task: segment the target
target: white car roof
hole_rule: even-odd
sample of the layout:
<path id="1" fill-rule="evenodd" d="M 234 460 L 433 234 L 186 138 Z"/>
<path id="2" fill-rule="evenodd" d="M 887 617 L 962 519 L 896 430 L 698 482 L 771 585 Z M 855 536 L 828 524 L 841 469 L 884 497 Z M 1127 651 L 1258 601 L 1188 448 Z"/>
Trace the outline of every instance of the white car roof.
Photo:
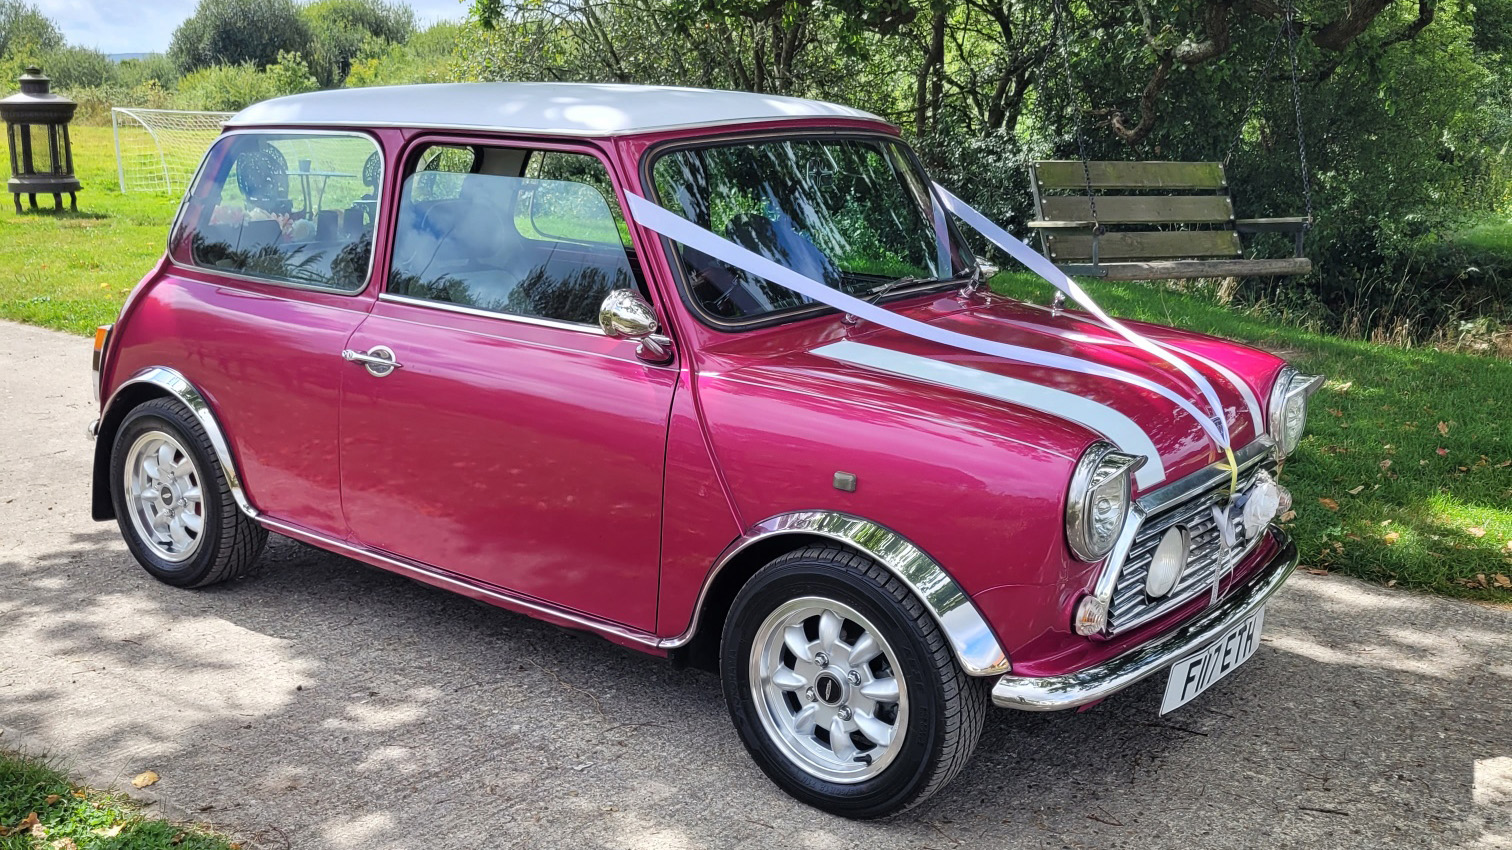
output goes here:
<path id="1" fill-rule="evenodd" d="M 884 121 L 871 113 L 831 103 L 773 95 L 677 87 L 570 83 L 462 83 L 342 89 L 281 97 L 251 105 L 225 122 L 227 127 L 286 125 L 374 127 L 378 126 L 477 129 L 583 136 L 619 135 L 687 127 L 715 126 L 781 119 L 832 118 Z"/>

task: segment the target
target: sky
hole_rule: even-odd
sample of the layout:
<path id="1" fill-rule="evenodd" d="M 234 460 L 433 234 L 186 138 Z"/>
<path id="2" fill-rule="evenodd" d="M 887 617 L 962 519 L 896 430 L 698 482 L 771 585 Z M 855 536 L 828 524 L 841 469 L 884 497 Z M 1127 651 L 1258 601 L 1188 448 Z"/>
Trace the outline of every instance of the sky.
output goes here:
<path id="1" fill-rule="evenodd" d="M 165 52 L 176 27 L 193 12 L 198 0 L 32 0 L 33 4 L 58 25 L 69 43 L 97 49 L 107 54 L 126 53 Z M 468 7 L 457 0 L 406 0 L 421 24 L 444 19 L 461 19 Z"/>

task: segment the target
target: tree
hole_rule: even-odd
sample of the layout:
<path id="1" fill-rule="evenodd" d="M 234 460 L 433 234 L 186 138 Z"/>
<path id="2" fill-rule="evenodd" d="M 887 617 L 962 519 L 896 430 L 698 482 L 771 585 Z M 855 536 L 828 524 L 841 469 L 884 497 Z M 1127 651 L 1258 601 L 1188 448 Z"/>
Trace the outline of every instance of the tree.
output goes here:
<path id="1" fill-rule="evenodd" d="M 34 61 L 37 55 L 61 48 L 65 42 L 57 26 L 36 7 L 21 0 L 0 0 L 0 58 Z M 23 51 L 33 55 L 20 56 Z"/>
<path id="2" fill-rule="evenodd" d="M 382 45 L 405 43 L 415 31 L 414 13 L 407 5 L 386 3 L 381 0 L 316 0 L 300 10 L 311 35 L 310 66 L 322 86 L 333 87 L 343 84 L 350 72 L 352 64 L 359 54 L 382 49 Z M 376 47 L 368 43 L 374 40 L 380 44 Z"/>
<path id="3" fill-rule="evenodd" d="M 293 0 L 200 0 L 195 12 L 179 26 L 172 38 L 169 55 L 182 74 L 214 65 L 251 63 L 261 69 L 276 63 L 280 52 L 306 53 L 310 39 L 309 29 Z"/>

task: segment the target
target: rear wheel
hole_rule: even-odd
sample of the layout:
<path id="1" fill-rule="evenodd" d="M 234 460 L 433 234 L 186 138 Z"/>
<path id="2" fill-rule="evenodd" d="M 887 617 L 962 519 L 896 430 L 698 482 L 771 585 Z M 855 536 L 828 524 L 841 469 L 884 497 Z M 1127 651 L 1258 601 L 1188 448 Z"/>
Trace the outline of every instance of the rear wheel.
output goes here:
<path id="1" fill-rule="evenodd" d="M 726 621 L 721 649 L 721 665 L 725 694 L 736 729 L 758 765 L 774 781 L 797 800 L 854 819 L 886 816 L 920 803 L 948 782 L 965 764 L 980 737 L 990 683 L 964 675 L 931 614 L 901 580 L 873 561 L 847 549 L 819 545 L 787 554 L 763 568 L 741 589 Z"/>
<path id="2" fill-rule="evenodd" d="M 239 510 L 204 429 L 189 411 L 172 399 L 158 399 L 141 404 L 127 415 L 117 432 L 111 455 L 111 492 L 118 524 L 133 555 L 150 574 L 168 584 L 183 587 L 200 587 L 242 576 L 253 570 L 268 533 Z"/>

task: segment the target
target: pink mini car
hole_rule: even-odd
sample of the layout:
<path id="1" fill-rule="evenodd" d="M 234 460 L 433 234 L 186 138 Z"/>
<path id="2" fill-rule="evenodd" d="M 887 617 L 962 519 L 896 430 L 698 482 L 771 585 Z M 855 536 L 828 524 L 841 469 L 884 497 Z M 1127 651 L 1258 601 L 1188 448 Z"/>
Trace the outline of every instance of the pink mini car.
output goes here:
<path id="1" fill-rule="evenodd" d="M 979 286 L 982 268 L 896 127 L 854 108 L 774 96 L 654 87 L 540 84 L 471 84 L 327 91 L 262 102 L 234 116 L 208 153 L 174 223 L 166 255 L 95 338 L 94 518 L 116 520 L 133 554 L 156 579 L 195 588 L 248 574 L 270 531 L 493 604 L 719 673 L 735 728 L 762 771 L 796 799 L 851 818 L 886 816 L 925 800 L 967 764 L 990 704 L 1031 711 L 1087 707 L 1150 675 L 1166 675 L 1162 713 L 1191 700 L 1250 657 L 1258 645 L 1265 603 L 1294 569 L 1297 549 L 1271 521 L 1288 499 L 1271 474 L 1301 438 L 1308 394 L 1319 384 L 1267 353 L 1215 338 L 1144 324 L 1132 329 L 1191 364 L 1213 388 L 1235 463 L 1173 399 L 1199 396 L 1181 372 L 1081 313 L 1011 301 Z M 755 255 L 905 322 L 858 318 L 750 269 Z M 1058 356 L 1078 369 L 982 354 L 909 331 L 925 327 Z M 713 241 L 667 238 L 634 213 L 643 198 Z"/>

